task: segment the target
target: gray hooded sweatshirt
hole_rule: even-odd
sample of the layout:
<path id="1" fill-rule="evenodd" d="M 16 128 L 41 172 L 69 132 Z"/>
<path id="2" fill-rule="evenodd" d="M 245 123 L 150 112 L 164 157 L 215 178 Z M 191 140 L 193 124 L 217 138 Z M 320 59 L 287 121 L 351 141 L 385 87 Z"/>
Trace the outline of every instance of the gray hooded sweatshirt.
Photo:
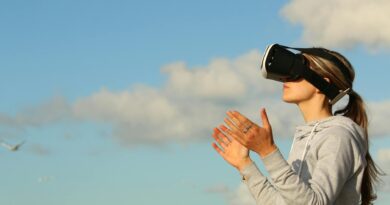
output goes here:
<path id="1" fill-rule="evenodd" d="M 365 157 L 367 150 L 367 145 L 364 135 L 364 130 L 349 118 L 341 116 L 333 116 L 317 121 L 311 122 L 297 127 L 290 153 L 288 160 L 286 161 L 278 149 L 266 156 L 262 160 L 269 175 L 269 179 L 262 174 L 254 163 L 246 166 L 240 173 L 242 176 L 242 180 L 248 187 L 255 200 L 257 205 L 285 204 L 290 205 L 305 205 L 309 204 L 316 205 L 328 205 L 332 204 L 341 205 L 354 205 L 359 204 L 360 198 L 360 191 L 364 169 L 366 165 Z"/>

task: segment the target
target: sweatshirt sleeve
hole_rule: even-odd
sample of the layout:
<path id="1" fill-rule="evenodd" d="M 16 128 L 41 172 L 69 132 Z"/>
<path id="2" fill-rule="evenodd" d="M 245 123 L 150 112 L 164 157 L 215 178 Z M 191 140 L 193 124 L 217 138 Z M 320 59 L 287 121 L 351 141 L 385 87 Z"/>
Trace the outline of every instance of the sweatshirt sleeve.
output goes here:
<path id="1" fill-rule="evenodd" d="M 254 162 L 252 162 L 252 163 L 246 166 L 240 173 L 242 177 L 242 182 L 247 185 L 248 188 L 250 192 L 255 199 L 257 205 L 272 204 L 285 204 L 283 203 L 276 203 L 280 200 L 282 200 L 279 194 L 275 188 L 271 183 L 260 171 Z"/>
<path id="2" fill-rule="evenodd" d="M 262 160 L 273 182 L 274 190 L 277 190 L 279 194 L 287 204 L 301 204 L 324 205 L 333 204 L 344 184 L 351 175 L 353 163 L 354 163 L 353 148 L 355 146 L 349 136 L 332 135 L 328 135 L 324 141 L 318 147 L 315 151 L 318 158 L 318 160 L 314 169 L 311 174 L 311 179 L 306 183 L 301 180 L 283 157 L 279 150 L 272 153 Z M 257 197 L 256 201 L 262 200 L 261 197 Z"/>

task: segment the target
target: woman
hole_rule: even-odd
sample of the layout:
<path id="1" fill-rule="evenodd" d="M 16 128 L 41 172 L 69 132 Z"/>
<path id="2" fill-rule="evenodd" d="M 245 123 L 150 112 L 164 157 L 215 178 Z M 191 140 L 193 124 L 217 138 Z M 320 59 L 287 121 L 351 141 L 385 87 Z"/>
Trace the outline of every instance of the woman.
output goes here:
<path id="1" fill-rule="evenodd" d="M 306 124 L 297 127 L 289 157 L 286 162 L 273 140 L 272 130 L 265 109 L 261 109 L 262 126 L 255 124 L 237 111 L 228 111 L 227 116 L 224 120 L 227 126 L 222 125 L 214 129 L 213 137 L 217 141 L 212 143 L 213 147 L 225 160 L 239 171 L 253 196 L 258 204 L 357 204 L 370 205 L 376 197 L 373 187 L 373 182 L 377 180 L 379 172 L 369 154 L 368 147 L 367 116 L 362 98 L 353 89 L 349 93 L 349 101 L 345 108 L 332 113 L 332 106 L 326 96 L 318 89 L 306 80 L 302 78 L 297 80 L 285 82 L 283 88 L 283 101 L 296 104 L 300 109 Z M 318 49 L 335 57 L 348 69 L 348 74 L 342 73 L 336 64 L 326 59 L 311 54 L 301 53 L 311 69 L 327 81 L 333 83 L 344 91 L 351 87 L 355 76 L 354 69 L 345 57 L 336 52 L 318 48 Z M 249 156 L 250 150 L 258 154 L 269 174 L 270 180 L 263 176 Z"/>

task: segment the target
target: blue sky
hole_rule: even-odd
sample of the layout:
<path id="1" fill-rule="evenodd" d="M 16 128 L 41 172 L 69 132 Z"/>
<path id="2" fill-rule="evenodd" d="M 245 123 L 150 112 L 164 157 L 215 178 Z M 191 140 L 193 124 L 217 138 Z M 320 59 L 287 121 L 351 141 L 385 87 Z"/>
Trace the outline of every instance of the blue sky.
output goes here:
<path id="1" fill-rule="evenodd" d="M 321 8 L 304 1 L 227 1 L 218 0 L 208 1 L 93 1 L 0 1 L 0 137 L 10 143 L 26 142 L 18 152 L 9 152 L 5 149 L 0 149 L 1 173 L 0 204 L 60 204 L 187 204 L 234 204 L 247 199 L 240 182 L 239 174 L 219 157 L 211 147 L 211 128 L 222 122 L 225 109 L 239 108 L 254 120 L 259 122 L 258 111 L 263 105 L 270 109 L 271 124 L 273 118 L 276 129 L 283 130 L 282 122 L 292 114 L 298 118 L 295 105 L 274 104 L 280 100 L 281 90 L 278 84 L 269 84 L 258 76 L 252 79 L 250 74 L 257 71 L 258 62 L 265 47 L 273 42 L 293 46 L 325 46 L 340 51 L 348 57 L 355 67 L 357 75 L 354 87 L 368 102 L 373 125 L 371 147 L 373 156 L 389 171 L 390 153 L 390 131 L 385 121 L 390 116 L 388 87 L 390 38 L 386 38 L 388 22 L 376 20 L 376 14 L 390 7 L 373 3 L 371 10 L 360 13 L 358 2 L 354 20 L 371 25 L 370 29 L 361 28 L 343 14 L 350 12 L 351 5 L 331 1 Z M 286 157 L 289 150 L 293 128 L 299 122 L 287 121 L 289 129 L 277 132 L 277 143 Z M 217 89 L 204 90 L 201 83 L 211 78 L 213 83 L 218 76 L 224 77 L 233 84 L 216 84 Z M 388 204 L 388 187 L 379 193 L 379 204 Z M 316 12 L 313 8 L 334 10 L 334 16 L 326 16 L 328 12 Z M 219 85 L 232 85 L 231 89 L 218 88 Z M 277 114 L 276 110 L 285 110 L 287 115 Z M 324 32 L 315 33 L 317 24 Z M 338 15 L 338 28 L 332 20 Z M 260 168 L 262 163 L 253 155 Z M 233 77 L 228 73 L 237 73 L 238 78 Z M 227 72 L 215 74 L 219 70 Z"/>

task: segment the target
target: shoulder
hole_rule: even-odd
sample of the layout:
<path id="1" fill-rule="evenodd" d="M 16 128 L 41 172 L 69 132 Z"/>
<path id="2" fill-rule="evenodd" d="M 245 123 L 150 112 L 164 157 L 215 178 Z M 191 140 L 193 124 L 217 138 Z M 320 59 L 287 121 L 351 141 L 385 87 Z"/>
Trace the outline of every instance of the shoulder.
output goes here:
<path id="1" fill-rule="evenodd" d="M 323 125 L 323 129 L 319 130 L 317 134 L 322 136 L 322 138 L 329 140 L 334 140 L 336 139 L 341 142 L 355 140 L 361 141 L 364 140 L 364 133 L 362 128 L 352 120 L 350 118 L 342 116 L 334 116 L 332 120 L 327 122 Z"/>
<path id="2" fill-rule="evenodd" d="M 340 149 L 344 149 L 341 147 L 349 148 L 351 144 L 354 140 L 353 134 L 347 129 L 341 126 L 335 125 L 333 126 L 323 130 L 319 131 L 316 138 L 315 143 L 318 150 L 328 150 L 337 151 Z"/>
<path id="3" fill-rule="evenodd" d="M 324 154 L 331 152 L 336 153 L 347 156 L 356 155 L 361 155 L 365 153 L 366 147 L 366 143 L 363 130 L 362 128 L 349 118 L 341 116 L 336 116 L 336 118 L 321 130 L 318 131 L 315 142 L 313 144 L 319 155 Z"/>
<path id="4" fill-rule="evenodd" d="M 365 155 L 367 147 L 364 135 L 361 127 L 354 122 L 348 118 L 340 116 L 334 123 L 319 131 L 317 134 L 315 142 L 313 142 L 313 151 L 317 158 L 318 159 L 322 159 L 330 157 L 336 162 L 337 161 L 346 165 L 349 164 L 348 166 L 355 170 L 359 169 L 359 167 L 365 163 Z"/>

